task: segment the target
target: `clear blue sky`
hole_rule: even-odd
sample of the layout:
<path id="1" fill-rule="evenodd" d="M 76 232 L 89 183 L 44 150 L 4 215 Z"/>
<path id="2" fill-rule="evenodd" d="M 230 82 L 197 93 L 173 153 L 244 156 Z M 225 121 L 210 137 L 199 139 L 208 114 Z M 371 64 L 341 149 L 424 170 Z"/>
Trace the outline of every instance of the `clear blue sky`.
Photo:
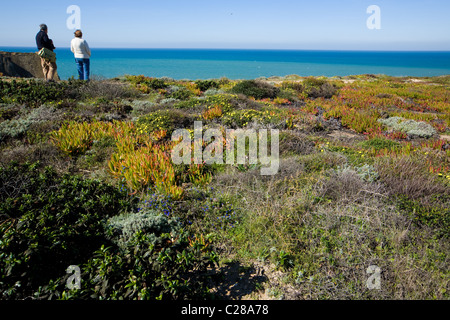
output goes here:
<path id="1" fill-rule="evenodd" d="M 68 47 L 74 32 L 66 27 L 68 5 L 78 5 L 81 9 L 81 27 L 91 47 L 134 48 L 232 48 L 358 50 L 450 50 L 450 1 L 446 0 L 272 0 L 113 0 L 106 1 L 88 0 L 55 0 L 35 1 L 2 1 L 2 16 L 0 23 L 0 46 L 35 46 L 34 37 L 38 30 L 38 25 L 43 22 L 48 24 L 51 37 L 57 47 Z M 370 5 L 378 5 L 381 9 L 381 30 L 369 30 L 365 24 L 370 15 L 366 11 Z"/>

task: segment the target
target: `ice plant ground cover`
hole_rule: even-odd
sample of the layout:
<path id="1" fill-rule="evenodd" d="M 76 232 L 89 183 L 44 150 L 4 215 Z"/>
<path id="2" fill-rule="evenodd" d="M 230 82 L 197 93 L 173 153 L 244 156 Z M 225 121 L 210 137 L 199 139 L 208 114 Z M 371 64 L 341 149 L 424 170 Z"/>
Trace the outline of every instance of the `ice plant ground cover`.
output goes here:
<path id="1" fill-rule="evenodd" d="M 327 78 L 292 76 L 250 80 L 217 79 L 193 81 L 133 76 L 83 83 L 73 79 L 49 85 L 37 80 L 0 79 L 0 299 L 231 299 L 252 298 L 275 299 L 449 299 L 450 173 L 450 77 L 423 78 L 419 79 L 369 75 Z M 240 129 L 257 132 L 278 130 L 279 170 L 272 176 L 261 175 L 261 163 L 229 161 L 234 156 L 223 152 L 223 163 L 174 164 L 170 154 L 177 142 L 171 135 L 178 130 L 185 130 L 194 139 L 197 122 L 202 122 L 202 134 Z M 77 265 L 81 271 L 81 289 L 69 289 L 67 267 Z M 373 265 L 381 271 L 380 287 L 376 290 L 367 285 Z M 207 149 L 209 141 L 203 141 L 201 148 Z"/>

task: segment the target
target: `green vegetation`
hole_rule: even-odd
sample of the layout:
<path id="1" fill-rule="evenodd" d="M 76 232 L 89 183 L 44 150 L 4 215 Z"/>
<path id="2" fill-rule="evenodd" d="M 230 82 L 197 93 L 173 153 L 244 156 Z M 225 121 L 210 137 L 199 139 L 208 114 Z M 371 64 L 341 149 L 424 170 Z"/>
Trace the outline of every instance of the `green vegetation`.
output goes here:
<path id="1" fill-rule="evenodd" d="M 409 136 L 415 136 L 423 138 L 430 138 L 437 134 L 436 130 L 429 124 L 422 122 L 417 122 L 413 120 L 408 120 L 398 117 L 392 117 L 388 119 L 380 119 L 379 122 L 396 131 L 404 132 Z"/>
<path id="2" fill-rule="evenodd" d="M 450 173 L 450 101 L 448 77 L 424 78 L 419 82 L 404 78 L 364 75 L 342 78 L 318 78 L 293 76 L 241 81 L 224 79 L 190 81 L 134 76 L 86 83 L 72 80 L 49 84 L 36 80 L 0 80 L 0 299 L 120 300 L 225 299 L 432 299 L 449 299 Z M 204 128 L 228 129 L 245 128 L 280 130 L 280 169 L 275 176 L 261 176 L 259 165 L 176 165 L 171 161 L 172 131 L 184 128 L 192 131 L 194 121 L 203 121 Z M 366 285 L 368 267 L 374 265 L 382 269 L 381 290 L 369 290 Z M 80 266 L 81 289 L 69 289 L 67 267 Z M 231 265 L 237 265 L 236 274 L 231 274 Z"/>
<path id="3" fill-rule="evenodd" d="M 233 87 L 232 92 L 236 94 L 243 94 L 247 96 L 252 97 L 256 99 L 263 99 L 268 98 L 272 99 L 276 97 L 278 93 L 278 89 L 271 85 L 261 81 L 253 80 L 245 80 L 240 82 L 235 86 Z"/>

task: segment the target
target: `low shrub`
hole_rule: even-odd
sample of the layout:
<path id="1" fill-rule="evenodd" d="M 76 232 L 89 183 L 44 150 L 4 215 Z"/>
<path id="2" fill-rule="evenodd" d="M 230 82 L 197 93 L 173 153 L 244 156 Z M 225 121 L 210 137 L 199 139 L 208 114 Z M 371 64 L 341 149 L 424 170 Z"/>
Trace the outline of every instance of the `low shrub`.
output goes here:
<path id="1" fill-rule="evenodd" d="M 171 219 L 164 215 L 148 209 L 144 209 L 137 213 L 127 213 L 110 218 L 106 223 L 106 232 L 114 243 L 121 249 L 126 250 L 127 246 L 134 240 L 136 233 L 143 232 L 148 237 L 148 241 L 155 245 L 163 245 L 157 241 L 161 239 L 163 234 L 170 234 L 173 238 L 177 236 L 180 231 L 180 225 L 175 220 Z"/>
<path id="2" fill-rule="evenodd" d="M 432 126 L 424 122 L 419 122 L 412 120 L 407 120 L 403 118 L 399 117 L 392 117 L 387 119 L 381 119 L 377 120 L 384 125 L 396 131 L 400 131 L 405 133 L 412 138 L 416 137 L 421 138 L 430 138 L 436 135 L 437 133 L 436 129 Z"/>
<path id="3" fill-rule="evenodd" d="M 279 92 L 279 89 L 267 83 L 262 81 L 252 80 L 245 80 L 240 82 L 232 88 L 231 92 L 237 94 L 243 94 L 249 97 L 253 97 L 258 100 L 267 98 L 271 99 L 276 98 Z"/>
<path id="4" fill-rule="evenodd" d="M 22 137 L 27 131 L 32 123 L 29 119 L 15 119 L 13 120 L 7 120 L 0 123 L 0 142 L 6 141 L 7 139 L 12 138 L 14 138 L 13 139 Z"/>
<path id="5" fill-rule="evenodd" d="M 331 84 L 327 83 L 325 83 L 325 84 L 318 88 L 314 87 L 307 89 L 307 93 L 308 97 L 313 99 L 320 98 L 330 99 L 331 98 L 337 93 L 338 89 Z"/>
<path id="6" fill-rule="evenodd" d="M 241 128 L 246 127 L 250 123 L 254 121 L 261 121 L 264 114 L 262 111 L 252 110 L 237 110 L 226 114 L 222 118 L 222 123 L 226 126 L 234 128 Z"/>
<path id="7" fill-rule="evenodd" d="M 151 133 L 155 131 L 162 130 L 167 131 L 167 134 L 170 136 L 175 129 L 182 129 L 190 127 L 193 123 L 193 118 L 189 116 L 181 111 L 177 110 L 158 110 L 158 111 L 150 113 L 137 119 L 136 124 L 137 129 L 142 132 Z"/>
<path id="8" fill-rule="evenodd" d="M 179 102 L 174 105 L 174 108 L 181 109 L 200 109 L 213 107 L 220 106 L 224 112 L 229 112 L 237 108 L 238 103 L 236 95 L 219 93 L 220 94 L 209 95 L 205 97 L 198 98 L 192 97 L 188 100 Z"/>
<path id="9" fill-rule="evenodd" d="M 300 102 L 299 95 L 295 90 L 291 89 L 281 89 L 279 93 L 278 94 L 278 99 L 285 99 L 289 101 L 290 102 Z"/>
<path id="10" fill-rule="evenodd" d="M 303 86 L 309 88 L 314 87 L 319 88 L 327 83 L 328 83 L 326 79 L 314 77 L 308 77 L 303 80 Z"/>
<path id="11" fill-rule="evenodd" d="M 419 201 L 405 197 L 399 197 L 397 200 L 397 206 L 401 212 L 405 213 L 409 217 L 416 223 L 420 225 L 425 225 L 437 230 L 437 235 L 441 236 L 448 239 L 450 236 L 450 210 L 447 203 L 443 205 L 436 205 L 436 204 L 432 206 L 423 204 Z"/>
<path id="12" fill-rule="evenodd" d="M 172 99 L 185 101 L 194 96 L 194 95 L 191 91 L 186 88 L 182 87 L 174 87 L 178 89 L 172 90 L 172 91 L 168 96 L 167 94 L 167 98 Z"/>
<path id="13" fill-rule="evenodd" d="M 208 88 L 208 90 L 204 92 L 204 96 L 212 96 L 221 94 L 225 94 L 225 91 L 221 89 L 210 88 L 209 90 Z"/>
<path id="14" fill-rule="evenodd" d="M 67 267 L 73 264 L 81 264 L 89 259 L 105 240 L 103 233 L 103 222 L 105 218 L 130 210 L 134 205 L 127 194 L 97 181 L 85 180 L 79 177 L 66 175 L 59 177 L 52 168 L 46 168 L 43 172 L 37 171 L 38 164 L 11 165 L 0 169 L 0 183 L 1 187 L 0 198 L 0 232 L 1 236 L 0 247 L 0 290 L 4 299 L 22 299 L 28 297 L 41 286 L 46 285 L 50 280 L 64 275 Z"/>
<path id="15" fill-rule="evenodd" d="M 45 103 L 63 100 L 67 98 L 69 90 L 69 86 L 67 82 L 50 83 L 34 80 L 18 80 L 6 81 L 0 80 L 0 102 L 7 103 L 15 103 L 26 104 L 30 106 L 38 106 Z"/>
<path id="16" fill-rule="evenodd" d="M 137 76 L 126 76 L 126 80 L 129 82 L 136 88 L 143 93 L 148 94 L 151 90 L 155 90 L 164 89 L 168 87 L 168 85 L 165 80 L 166 79 L 158 78 L 154 78 L 148 77 L 141 75 Z"/>
<path id="17" fill-rule="evenodd" d="M 337 153 L 329 152 L 324 152 L 320 153 L 315 153 L 307 155 L 301 156 L 300 160 L 304 165 L 306 172 L 319 172 L 324 171 L 341 166 L 347 163 L 346 157 L 341 155 Z"/>
<path id="18" fill-rule="evenodd" d="M 315 148 L 314 142 L 313 142 L 306 137 L 297 135 L 292 133 L 282 133 L 280 136 L 280 142 L 279 149 L 281 155 L 304 155 L 309 154 L 313 152 Z"/>
<path id="19" fill-rule="evenodd" d="M 75 89 L 72 89 L 71 94 L 74 99 L 81 100 L 90 99 L 101 98 L 109 102 L 115 101 L 119 101 L 125 99 L 137 97 L 138 91 L 132 88 L 128 85 L 115 81 L 107 80 L 92 80 L 88 82 L 82 82 L 81 85 L 75 87 Z"/>
<path id="20" fill-rule="evenodd" d="M 357 198 L 359 193 L 364 189 L 364 182 L 359 175 L 355 171 L 347 167 L 344 169 L 330 170 L 329 175 L 322 183 L 319 193 L 320 197 L 325 198 L 329 200 L 342 202 L 353 201 Z"/>
<path id="21" fill-rule="evenodd" d="M 20 106 L 19 106 L 15 104 L 0 104 L 0 119 L 5 120 L 11 120 L 17 116 L 20 112 Z"/>
<path id="22" fill-rule="evenodd" d="M 219 89 L 220 87 L 220 85 L 218 81 L 214 80 L 199 80 L 195 82 L 195 83 L 200 90 L 204 92 L 210 89 Z"/>
<path id="23" fill-rule="evenodd" d="M 297 93 L 301 93 L 304 91 L 304 87 L 302 83 L 300 82 L 287 81 L 283 81 L 281 85 L 281 88 L 284 89 L 290 89 L 296 91 Z"/>
<path id="24" fill-rule="evenodd" d="M 157 106 L 154 102 L 146 101 L 135 100 L 131 102 L 131 106 L 133 110 L 131 114 L 139 116 L 145 114 L 156 110 L 153 109 L 157 108 Z"/>
<path id="25" fill-rule="evenodd" d="M 40 300 L 67 299 L 95 299 L 108 300 L 125 299 L 130 300 L 207 298 L 209 294 L 206 284 L 206 270 L 217 263 L 217 255 L 208 239 L 185 232 L 176 221 L 149 209 L 136 213 L 136 204 L 128 194 L 96 181 L 84 180 L 79 177 L 67 175 L 60 177 L 49 167 L 42 172 L 37 171 L 37 164 L 20 166 L 13 164 L 9 167 L 0 169 L 1 194 L 0 214 L 0 292 L 3 299 L 12 300 L 30 298 Z M 71 264 L 81 267 L 81 289 L 70 290 L 67 286 L 69 276 L 66 272 Z"/>
<path id="26" fill-rule="evenodd" d="M 346 165 L 342 166 L 339 166 L 335 169 L 331 169 L 327 172 L 326 176 L 319 181 L 318 195 L 318 199 L 332 200 L 335 203 L 360 203 L 366 201 L 368 195 L 379 194 L 385 193 L 381 184 L 373 183 L 378 180 L 378 174 L 372 166 L 366 165 L 358 167 L 353 167 Z"/>
<path id="27" fill-rule="evenodd" d="M 304 90 L 307 94 L 308 97 L 314 99 L 319 98 L 331 99 L 338 91 L 337 87 L 327 81 L 328 80 L 312 77 L 307 77 L 303 82 Z"/>
<path id="28" fill-rule="evenodd" d="M 395 158 L 381 158 L 377 159 L 374 165 L 380 176 L 381 181 L 384 183 L 390 196 L 405 197 L 412 200 L 418 201 L 423 205 L 429 206 L 433 205 L 436 194 L 444 197 L 450 195 L 449 189 L 434 175 L 428 172 L 422 161 L 406 156 Z"/>
<path id="29" fill-rule="evenodd" d="M 240 222 L 240 212 L 224 197 L 219 196 L 206 192 L 201 191 L 197 189 L 192 189 L 186 195 L 184 201 L 186 205 L 184 210 L 179 206 L 177 209 L 177 215 L 181 216 L 183 221 L 189 222 L 188 223 L 189 228 L 195 232 L 210 233 L 215 233 L 232 230 L 238 226 Z"/>
<path id="30" fill-rule="evenodd" d="M 82 284 L 80 290 L 69 290 L 64 287 L 66 278 L 61 278 L 55 283 L 49 283 L 39 294 L 39 299 L 48 299 L 49 294 L 59 293 L 57 297 L 62 299 L 105 300 L 170 300 L 205 299 L 210 297 L 207 285 L 208 277 L 207 272 L 208 268 L 214 267 L 217 262 L 217 257 L 210 242 L 202 236 L 195 236 L 168 222 L 166 218 L 148 212 L 142 214 L 148 218 L 144 222 L 138 215 L 133 215 L 123 220 L 115 222 L 113 230 L 119 231 L 128 230 L 129 240 L 121 248 L 114 246 L 103 246 L 95 252 L 94 256 L 82 266 Z M 168 233 L 161 232 L 166 230 L 173 231 Z M 151 224 L 153 230 L 148 229 Z"/>

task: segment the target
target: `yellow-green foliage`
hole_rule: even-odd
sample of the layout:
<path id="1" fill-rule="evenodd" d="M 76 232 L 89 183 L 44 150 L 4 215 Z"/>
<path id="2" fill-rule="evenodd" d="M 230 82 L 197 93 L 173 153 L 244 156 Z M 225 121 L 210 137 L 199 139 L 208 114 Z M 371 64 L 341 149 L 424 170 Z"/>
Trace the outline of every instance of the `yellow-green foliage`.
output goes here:
<path id="1" fill-rule="evenodd" d="M 133 123 L 115 121 L 112 123 L 99 122 L 85 123 L 69 122 L 63 125 L 60 130 L 51 133 L 51 138 L 54 144 L 63 152 L 67 155 L 76 156 L 85 152 L 90 148 L 94 140 L 100 140 L 105 137 L 110 136 L 115 138 L 121 135 L 126 135 L 135 129 Z"/>
<path id="2" fill-rule="evenodd" d="M 94 140 L 99 140 L 105 137 L 112 137 L 116 142 L 116 151 L 107 165 L 114 176 L 123 181 L 131 192 L 139 192 L 151 187 L 164 194 L 169 194 L 175 199 L 182 198 L 183 190 L 179 185 L 178 176 L 171 159 L 171 151 L 174 143 L 153 143 L 154 136 L 143 133 L 131 122 L 120 122 L 106 123 L 102 122 L 82 123 L 71 122 L 66 124 L 58 131 L 52 133 L 52 141 L 62 152 L 72 156 L 82 154 L 90 148 Z M 209 183 L 210 175 L 202 171 L 200 166 L 191 165 L 187 170 L 186 174 L 193 183 L 198 184 Z"/>

